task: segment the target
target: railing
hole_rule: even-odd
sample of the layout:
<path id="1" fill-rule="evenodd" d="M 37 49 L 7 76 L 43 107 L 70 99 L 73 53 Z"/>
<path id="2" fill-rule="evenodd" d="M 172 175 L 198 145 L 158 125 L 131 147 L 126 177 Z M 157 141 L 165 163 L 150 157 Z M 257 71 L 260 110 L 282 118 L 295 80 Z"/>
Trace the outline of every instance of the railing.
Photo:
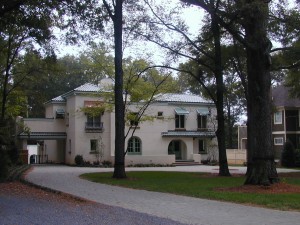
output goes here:
<path id="1" fill-rule="evenodd" d="M 86 122 L 85 124 L 85 128 L 86 132 L 102 132 L 103 130 L 103 122 Z"/>

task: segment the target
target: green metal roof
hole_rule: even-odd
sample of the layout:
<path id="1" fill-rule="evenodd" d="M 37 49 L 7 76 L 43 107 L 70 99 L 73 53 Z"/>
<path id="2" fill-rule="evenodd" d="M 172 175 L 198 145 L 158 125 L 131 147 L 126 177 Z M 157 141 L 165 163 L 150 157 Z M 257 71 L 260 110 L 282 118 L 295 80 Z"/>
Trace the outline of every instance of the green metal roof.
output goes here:
<path id="1" fill-rule="evenodd" d="M 208 115 L 210 114 L 209 109 L 205 107 L 200 107 L 202 108 L 199 108 L 196 110 L 198 114 L 203 116 Z"/>
<path id="2" fill-rule="evenodd" d="M 51 140 L 66 139 L 67 135 L 65 132 L 33 132 L 27 133 L 23 132 L 18 135 L 18 136 L 20 139 L 37 140 Z"/>
<path id="3" fill-rule="evenodd" d="M 175 113 L 178 115 L 185 115 L 189 114 L 189 111 L 185 110 L 187 109 L 181 108 L 175 108 Z"/>

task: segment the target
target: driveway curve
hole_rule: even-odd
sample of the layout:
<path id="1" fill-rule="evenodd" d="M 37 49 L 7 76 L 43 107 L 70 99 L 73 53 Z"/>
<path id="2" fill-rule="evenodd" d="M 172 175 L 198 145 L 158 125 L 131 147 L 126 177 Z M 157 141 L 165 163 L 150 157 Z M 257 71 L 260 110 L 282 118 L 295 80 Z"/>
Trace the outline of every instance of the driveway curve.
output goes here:
<path id="1" fill-rule="evenodd" d="M 34 166 L 32 170 L 26 175 L 25 180 L 31 183 L 86 199 L 96 202 L 112 206 L 116 206 L 135 211 L 173 220 L 179 222 L 188 224 L 211 225 L 230 225 L 234 224 L 245 225 L 261 224 L 262 225 L 294 225 L 299 223 L 300 217 L 300 212 L 290 212 L 254 207 L 246 206 L 238 204 L 215 201 L 175 195 L 141 190 L 136 190 L 96 183 L 78 178 L 80 174 L 94 172 L 105 172 L 112 171 L 112 169 L 100 168 L 82 168 L 76 167 L 49 165 L 51 166 Z M 128 168 L 127 171 L 134 170 L 147 170 L 182 171 L 207 171 L 208 167 L 193 166 L 194 167 L 144 168 Z M 232 173 L 238 172 L 242 172 L 245 168 L 234 168 Z M 214 170 L 218 167 L 209 167 L 209 170 Z"/>

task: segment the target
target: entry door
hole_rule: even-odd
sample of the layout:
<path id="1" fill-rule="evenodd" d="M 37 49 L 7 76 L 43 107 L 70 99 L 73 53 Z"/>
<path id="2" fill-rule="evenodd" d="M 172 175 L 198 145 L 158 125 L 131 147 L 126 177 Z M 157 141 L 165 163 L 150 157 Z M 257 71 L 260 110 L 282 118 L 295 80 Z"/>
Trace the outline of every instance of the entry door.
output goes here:
<path id="1" fill-rule="evenodd" d="M 181 147 L 180 149 L 181 145 L 180 141 L 174 141 L 173 144 L 175 156 L 176 161 L 177 160 L 182 160 Z"/>

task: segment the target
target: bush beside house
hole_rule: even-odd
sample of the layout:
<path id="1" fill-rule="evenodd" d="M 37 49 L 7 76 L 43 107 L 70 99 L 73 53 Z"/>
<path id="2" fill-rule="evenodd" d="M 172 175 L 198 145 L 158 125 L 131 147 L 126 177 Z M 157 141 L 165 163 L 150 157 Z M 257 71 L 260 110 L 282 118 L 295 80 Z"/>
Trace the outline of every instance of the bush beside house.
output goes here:
<path id="1" fill-rule="evenodd" d="M 299 149 L 295 149 L 292 143 L 291 142 L 287 142 L 284 144 L 284 148 L 282 152 L 281 161 L 281 165 L 285 167 L 291 168 L 292 167 L 300 167 L 300 151 Z"/>

